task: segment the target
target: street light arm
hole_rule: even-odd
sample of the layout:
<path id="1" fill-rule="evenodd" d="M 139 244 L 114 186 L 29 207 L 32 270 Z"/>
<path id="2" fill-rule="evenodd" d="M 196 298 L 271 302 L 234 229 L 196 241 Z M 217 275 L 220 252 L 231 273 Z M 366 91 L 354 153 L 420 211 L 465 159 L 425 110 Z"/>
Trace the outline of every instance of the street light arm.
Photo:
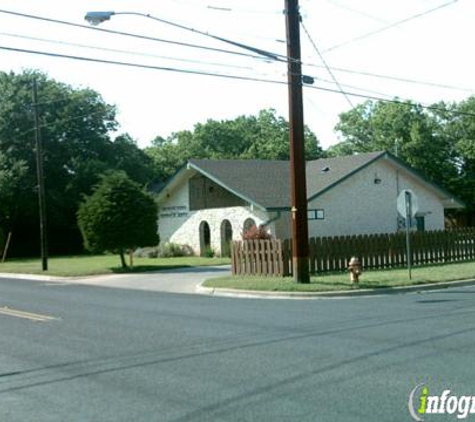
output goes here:
<path id="1" fill-rule="evenodd" d="M 252 52 L 276 61 L 286 62 L 287 58 L 279 54 L 270 52 L 218 36 L 170 21 L 148 14 L 137 12 L 119 12 L 107 11 L 103 12 L 99 11 L 87 12 L 85 19 L 87 21 L 91 24 L 96 26 L 106 21 L 111 19 L 112 16 L 117 15 L 132 15 L 139 16 L 154 20 L 174 27 L 205 36 Z"/>

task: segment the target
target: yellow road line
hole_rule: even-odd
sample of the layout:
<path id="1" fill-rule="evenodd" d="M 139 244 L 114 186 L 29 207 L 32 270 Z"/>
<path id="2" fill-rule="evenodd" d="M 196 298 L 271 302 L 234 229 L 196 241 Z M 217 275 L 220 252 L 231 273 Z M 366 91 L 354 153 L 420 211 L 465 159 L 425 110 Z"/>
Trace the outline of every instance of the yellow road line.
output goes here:
<path id="1" fill-rule="evenodd" d="M 0 307 L 0 314 L 2 314 L 15 317 L 27 319 L 35 321 L 42 321 L 42 322 L 54 320 L 59 319 L 54 317 L 39 314 L 22 311 L 13 309 L 6 307 Z"/>

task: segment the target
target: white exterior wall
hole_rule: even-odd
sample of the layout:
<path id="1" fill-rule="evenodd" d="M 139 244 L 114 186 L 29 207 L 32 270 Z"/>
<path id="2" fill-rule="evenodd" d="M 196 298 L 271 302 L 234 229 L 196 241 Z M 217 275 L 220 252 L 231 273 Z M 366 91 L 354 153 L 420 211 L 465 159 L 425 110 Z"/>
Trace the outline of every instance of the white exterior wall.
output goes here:
<path id="1" fill-rule="evenodd" d="M 444 230 L 444 211 L 443 204 L 431 190 L 421 184 L 406 171 L 397 171 L 396 168 L 386 162 L 380 160 L 355 174 L 335 187 L 309 203 L 308 207 L 314 209 L 323 209 L 325 214 L 324 220 L 309 220 L 309 233 L 310 237 L 319 236 L 330 236 L 396 232 L 398 215 L 396 205 L 398 195 L 402 189 L 410 189 L 417 195 L 419 207 L 418 215 L 425 216 L 425 230 Z M 373 183 L 375 178 L 382 179 L 380 184 Z"/>
<path id="2" fill-rule="evenodd" d="M 410 189 L 417 195 L 419 207 L 418 215 L 425 216 L 425 230 L 444 230 L 444 208 L 442 203 L 432 190 L 425 185 L 420 183 L 405 170 L 398 171 L 395 166 L 383 160 L 379 160 L 347 179 L 309 203 L 308 209 L 324 209 L 324 220 L 308 220 L 309 237 L 385 233 L 396 232 L 398 215 L 396 208 L 397 197 L 401 190 Z M 277 212 L 268 213 L 248 206 L 238 206 L 204 209 L 197 211 L 190 211 L 189 202 L 189 184 L 187 180 L 178 188 L 171 192 L 169 197 L 159 205 L 159 231 L 161 242 L 170 242 L 189 245 L 196 254 L 200 254 L 200 225 L 202 221 L 207 221 L 210 227 L 211 247 L 218 256 L 221 252 L 221 223 L 226 219 L 232 224 L 233 240 L 240 240 L 245 219 L 252 218 L 259 225 L 272 221 L 266 227 L 269 232 L 277 238 L 291 238 L 290 212 L 281 212 L 280 218 L 276 220 Z M 382 179 L 380 184 L 373 183 L 375 178 Z"/>
<path id="3" fill-rule="evenodd" d="M 211 247 L 215 252 L 216 256 L 221 254 L 221 224 L 223 220 L 227 220 L 231 223 L 233 234 L 233 240 L 241 240 L 242 236 L 243 226 L 246 219 L 252 218 L 258 226 L 269 220 L 269 216 L 266 212 L 256 209 L 252 210 L 250 206 L 245 206 L 205 209 L 197 211 L 189 211 L 189 185 L 186 181 L 182 186 L 172 193 L 168 199 L 159 205 L 159 233 L 161 242 L 171 242 L 179 244 L 189 245 L 198 256 L 200 253 L 200 234 L 199 229 L 202 221 L 207 221 L 210 228 Z M 267 228 L 274 235 L 274 227 L 271 223 Z"/>

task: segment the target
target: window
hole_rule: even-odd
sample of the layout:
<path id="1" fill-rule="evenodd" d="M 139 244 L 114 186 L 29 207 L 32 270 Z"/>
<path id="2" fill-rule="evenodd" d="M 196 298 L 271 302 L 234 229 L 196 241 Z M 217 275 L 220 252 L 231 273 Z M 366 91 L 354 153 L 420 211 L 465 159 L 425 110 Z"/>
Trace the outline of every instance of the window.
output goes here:
<path id="1" fill-rule="evenodd" d="M 308 220 L 324 220 L 324 210 L 322 209 L 309 209 L 308 212 Z"/>
<path id="2" fill-rule="evenodd" d="M 416 223 L 417 231 L 425 231 L 425 217 L 423 216 L 416 216 L 415 219 L 416 219 Z"/>

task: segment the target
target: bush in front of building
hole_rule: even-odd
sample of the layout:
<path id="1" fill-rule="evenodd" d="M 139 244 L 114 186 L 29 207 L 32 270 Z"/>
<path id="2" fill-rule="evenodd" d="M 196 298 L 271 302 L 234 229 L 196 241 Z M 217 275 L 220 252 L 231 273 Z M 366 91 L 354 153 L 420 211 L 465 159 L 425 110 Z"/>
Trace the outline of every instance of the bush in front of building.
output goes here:
<path id="1" fill-rule="evenodd" d="M 168 242 L 152 247 L 140 248 L 135 251 L 134 254 L 135 257 L 149 258 L 165 258 L 182 257 L 193 256 L 194 254 L 192 248 L 188 245 L 183 245 L 170 242 Z"/>
<path id="2" fill-rule="evenodd" d="M 242 235 L 243 240 L 268 240 L 272 239 L 272 235 L 268 232 L 266 230 L 262 225 L 258 227 L 254 224 L 253 226 L 243 232 Z"/>
<path id="3" fill-rule="evenodd" d="M 157 206 L 152 196 L 130 179 L 125 172 L 118 171 L 105 173 L 91 195 L 85 197 L 79 208 L 78 215 L 78 224 L 81 231 L 86 249 L 95 253 L 108 252 L 119 253 L 122 267 L 127 267 L 124 256 L 127 251 L 132 251 L 139 247 L 157 244 L 159 240 L 157 233 Z"/>

